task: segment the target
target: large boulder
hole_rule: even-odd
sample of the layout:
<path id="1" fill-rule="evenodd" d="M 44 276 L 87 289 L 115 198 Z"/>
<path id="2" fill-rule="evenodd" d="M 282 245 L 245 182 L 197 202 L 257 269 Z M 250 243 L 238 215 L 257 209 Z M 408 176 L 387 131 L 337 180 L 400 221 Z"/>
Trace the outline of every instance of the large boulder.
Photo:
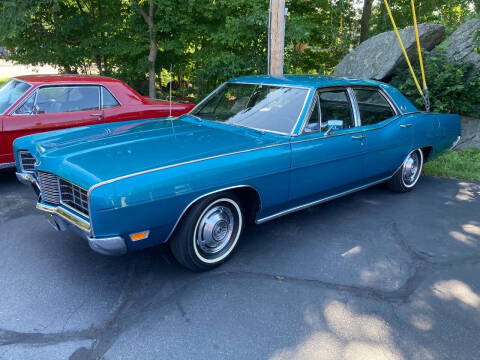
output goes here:
<path id="1" fill-rule="evenodd" d="M 467 117 L 461 117 L 462 127 L 462 138 L 457 147 L 457 149 L 461 150 L 469 148 L 476 148 L 480 149 L 480 119 L 478 119 Z"/>
<path id="2" fill-rule="evenodd" d="M 461 62 L 470 62 L 474 64 L 476 69 L 480 71 L 480 54 L 474 49 L 476 48 L 474 38 L 475 33 L 480 30 L 480 19 L 473 19 L 461 25 L 446 41 L 447 49 L 447 54 L 449 57 Z"/>
<path id="3" fill-rule="evenodd" d="M 0 58 L 5 58 L 9 56 L 10 55 L 8 51 L 8 50 L 3 47 L 0 47 Z"/>
<path id="4" fill-rule="evenodd" d="M 382 80 L 388 79 L 399 66 L 405 66 L 406 62 L 394 31 L 391 31 L 379 34 L 365 41 L 347 55 L 339 64 L 335 69 L 334 74 L 336 76 Z M 445 28 L 441 25 L 428 23 L 419 24 L 420 43 L 423 49 L 431 50 L 443 40 L 445 32 Z M 417 57 L 417 51 L 415 34 L 413 26 L 400 30 L 400 34 L 405 46 L 407 53 L 413 62 Z"/>

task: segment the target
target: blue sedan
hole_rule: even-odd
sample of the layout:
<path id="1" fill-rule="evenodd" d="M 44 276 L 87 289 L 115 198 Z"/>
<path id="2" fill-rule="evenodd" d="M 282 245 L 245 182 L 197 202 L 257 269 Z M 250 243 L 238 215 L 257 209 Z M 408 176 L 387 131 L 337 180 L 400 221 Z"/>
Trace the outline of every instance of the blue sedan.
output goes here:
<path id="1" fill-rule="evenodd" d="M 37 208 L 47 213 L 52 224 L 58 230 L 73 229 L 87 240 L 92 249 L 103 254 L 118 255 L 168 242 L 175 257 L 181 264 L 195 271 L 207 270 L 224 262 L 236 247 L 247 222 L 260 223 L 384 182 L 395 192 L 409 192 L 418 183 L 424 163 L 456 144 L 460 136 L 460 116 L 419 112 L 397 89 L 385 84 L 371 81 L 312 76 L 286 76 L 282 78 L 263 76 L 248 76 L 234 79 L 217 88 L 188 114 L 174 119 L 154 119 L 95 125 L 28 136 L 16 140 L 14 145 L 18 180 L 33 186 L 38 195 Z"/>

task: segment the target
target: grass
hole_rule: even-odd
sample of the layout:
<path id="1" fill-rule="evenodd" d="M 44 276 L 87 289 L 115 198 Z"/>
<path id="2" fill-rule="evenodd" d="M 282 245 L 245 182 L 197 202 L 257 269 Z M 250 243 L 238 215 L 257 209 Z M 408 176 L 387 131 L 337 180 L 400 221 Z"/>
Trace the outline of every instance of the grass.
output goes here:
<path id="1" fill-rule="evenodd" d="M 443 154 L 434 160 L 425 164 L 424 169 L 424 174 L 427 175 L 444 177 L 480 181 L 480 149 L 467 149 L 462 151 L 449 151 Z"/>
<path id="2" fill-rule="evenodd" d="M 10 78 L 0 78 L 0 87 L 4 85 Z"/>

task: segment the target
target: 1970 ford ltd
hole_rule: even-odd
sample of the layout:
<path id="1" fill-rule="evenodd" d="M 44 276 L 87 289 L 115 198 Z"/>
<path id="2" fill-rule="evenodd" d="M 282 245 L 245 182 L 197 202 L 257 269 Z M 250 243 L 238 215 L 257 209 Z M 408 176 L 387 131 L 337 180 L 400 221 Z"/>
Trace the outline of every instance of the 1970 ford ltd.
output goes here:
<path id="1" fill-rule="evenodd" d="M 282 78 L 251 76 L 233 79 L 219 87 L 188 114 L 176 119 L 155 119 L 98 125 L 28 136 L 16 140 L 14 145 L 18 180 L 32 185 L 39 196 L 37 208 L 47 213 L 58 230 L 73 229 L 87 239 L 92 249 L 103 254 L 122 254 L 168 242 L 175 257 L 180 263 L 193 270 L 207 270 L 225 261 L 237 245 L 245 225 L 250 219 L 259 224 L 286 214 L 383 182 L 395 192 L 410 191 L 418 182 L 424 162 L 455 145 L 460 135 L 460 116 L 419 112 L 396 88 L 378 82 L 313 76 L 286 76 Z"/>
<path id="2" fill-rule="evenodd" d="M 71 75 L 31 75 L 17 77 L 12 79 L 0 88 L 0 168 L 14 166 L 13 143 L 14 139 L 31 134 L 72 127 L 96 124 L 157 117 L 167 117 L 170 113 L 170 106 L 168 102 L 143 97 L 124 83 L 115 79 L 97 76 Z M 172 115 L 179 116 L 191 110 L 194 105 L 176 103 L 171 106 Z"/>

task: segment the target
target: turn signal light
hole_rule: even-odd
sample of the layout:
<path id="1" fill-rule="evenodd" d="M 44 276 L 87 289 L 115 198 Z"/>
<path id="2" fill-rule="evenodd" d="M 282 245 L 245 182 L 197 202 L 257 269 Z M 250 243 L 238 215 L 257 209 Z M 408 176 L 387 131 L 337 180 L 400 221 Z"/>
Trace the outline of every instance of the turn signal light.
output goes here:
<path id="1" fill-rule="evenodd" d="M 141 232 L 138 233 L 130 234 L 130 237 L 132 241 L 137 241 L 147 239 L 149 235 L 149 230 Z"/>

